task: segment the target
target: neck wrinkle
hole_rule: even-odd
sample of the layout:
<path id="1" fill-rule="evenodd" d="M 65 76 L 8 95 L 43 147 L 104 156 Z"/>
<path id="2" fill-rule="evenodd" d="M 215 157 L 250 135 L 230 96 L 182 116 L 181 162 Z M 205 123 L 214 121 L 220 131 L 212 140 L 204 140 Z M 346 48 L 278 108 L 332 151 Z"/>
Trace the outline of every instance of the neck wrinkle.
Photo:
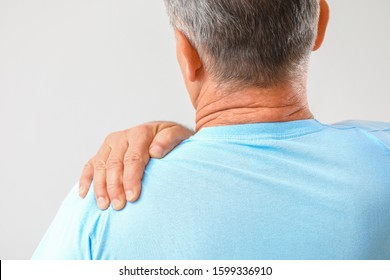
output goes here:
<path id="1" fill-rule="evenodd" d="M 309 108 L 306 95 L 306 88 L 302 82 L 293 86 L 292 84 L 268 89 L 256 88 L 246 89 L 226 94 L 219 92 L 213 87 L 207 86 L 205 90 L 200 93 L 197 101 L 196 112 L 196 132 L 205 127 L 242 124 L 269 122 L 283 122 L 309 119 L 313 119 L 314 117 Z"/>

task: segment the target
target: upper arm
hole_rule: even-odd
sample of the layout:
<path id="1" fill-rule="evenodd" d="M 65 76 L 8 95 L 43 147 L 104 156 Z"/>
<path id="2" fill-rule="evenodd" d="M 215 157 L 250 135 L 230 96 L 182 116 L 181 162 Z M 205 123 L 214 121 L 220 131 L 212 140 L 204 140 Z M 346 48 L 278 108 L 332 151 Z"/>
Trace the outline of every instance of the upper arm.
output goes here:
<path id="1" fill-rule="evenodd" d="M 33 255 L 31 259 L 92 259 L 92 254 L 91 253 L 93 240 L 89 230 L 84 221 L 87 213 L 85 207 L 86 201 L 82 200 L 78 195 L 78 184 L 76 184 L 62 204 L 57 214 Z"/>

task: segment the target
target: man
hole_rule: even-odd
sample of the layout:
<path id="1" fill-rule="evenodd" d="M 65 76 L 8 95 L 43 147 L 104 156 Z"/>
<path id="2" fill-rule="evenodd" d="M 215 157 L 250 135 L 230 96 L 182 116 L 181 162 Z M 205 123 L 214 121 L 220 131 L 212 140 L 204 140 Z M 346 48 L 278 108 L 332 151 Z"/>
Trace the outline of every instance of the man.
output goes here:
<path id="1" fill-rule="evenodd" d="M 88 177 L 92 176 L 91 164 L 95 166 L 100 177 L 95 193 L 99 207 L 105 210 L 111 197 L 113 208 L 100 212 L 91 191 L 83 200 L 78 197 L 78 185 L 70 193 L 35 253 L 33 258 L 78 259 L 389 259 L 390 253 L 390 124 L 369 122 L 349 122 L 332 126 L 322 124 L 313 118 L 306 100 L 307 65 L 311 51 L 319 48 L 323 40 L 330 12 L 326 0 L 165 0 L 166 7 L 176 34 L 178 60 L 189 95 L 196 110 L 196 134 L 182 143 L 163 159 L 150 161 L 144 173 L 142 195 L 137 202 L 128 205 L 121 211 L 112 211 L 124 207 L 125 200 L 134 201 L 139 196 L 140 176 L 130 182 L 131 174 L 139 174 L 148 159 L 147 149 L 152 155 L 161 156 L 163 151 L 156 152 L 158 141 L 153 136 L 178 127 L 167 123 L 151 124 L 127 131 L 131 140 L 139 134 L 143 138 L 136 141 L 138 147 L 129 148 L 126 138 L 117 134 L 108 139 L 96 159 L 88 165 L 81 184 L 80 193 L 83 197 L 88 190 Z M 182 129 L 175 140 L 167 141 L 174 145 L 192 133 Z M 136 165 L 122 172 L 122 165 Z"/>

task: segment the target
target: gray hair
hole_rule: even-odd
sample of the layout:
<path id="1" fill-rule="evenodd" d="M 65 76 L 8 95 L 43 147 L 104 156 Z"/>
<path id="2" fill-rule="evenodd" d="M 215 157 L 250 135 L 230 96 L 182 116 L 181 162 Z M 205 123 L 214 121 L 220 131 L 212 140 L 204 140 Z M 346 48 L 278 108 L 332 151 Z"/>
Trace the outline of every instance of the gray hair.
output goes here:
<path id="1" fill-rule="evenodd" d="M 219 84 L 230 84 L 242 86 L 249 86 L 270 87 L 291 78 L 302 70 L 302 66 L 306 65 L 317 35 L 317 28 L 319 12 L 319 0 L 164 0 L 172 26 L 183 33 L 197 50 L 206 69 Z"/>

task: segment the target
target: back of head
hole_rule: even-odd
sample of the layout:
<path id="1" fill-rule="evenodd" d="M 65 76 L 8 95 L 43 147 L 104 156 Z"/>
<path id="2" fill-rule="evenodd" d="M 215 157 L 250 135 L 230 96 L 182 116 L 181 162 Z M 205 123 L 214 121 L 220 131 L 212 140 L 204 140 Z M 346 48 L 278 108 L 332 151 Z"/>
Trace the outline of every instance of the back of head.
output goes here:
<path id="1" fill-rule="evenodd" d="M 319 0 L 164 0 L 172 24 L 174 28 L 184 33 L 191 43 L 197 50 L 207 70 L 218 83 L 227 83 L 240 86 L 249 86 L 270 87 L 292 77 L 302 70 L 302 66 L 306 65 L 316 37 L 319 12 Z"/>

